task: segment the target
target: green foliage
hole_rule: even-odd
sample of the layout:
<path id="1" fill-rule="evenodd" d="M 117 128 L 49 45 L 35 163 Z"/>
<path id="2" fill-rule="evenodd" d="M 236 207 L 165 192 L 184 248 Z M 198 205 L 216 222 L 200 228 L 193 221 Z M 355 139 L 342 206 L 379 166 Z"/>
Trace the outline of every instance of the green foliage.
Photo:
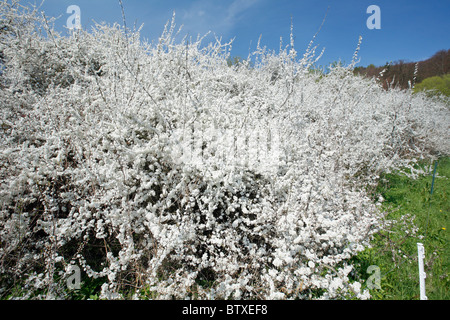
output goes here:
<path id="1" fill-rule="evenodd" d="M 106 281 L 106 277 L 93 279 L 86 276 L 84 280 L 81 284 L 80 290 L 72 290 L 69 294 L 69 299 L 74 300 L 98 300 L 100 295 L 101 287 Z"/>
<path id="2" fill-rule="evenodd" d="M 414 91 L 416 93 L 420 91 L 427 91 L 427 95 L 433 96 L 435 95 L 442 94 L 450 98 L 450 74 L 447 74 L 443 76 L 438 76 L 430 77 L 425 79 L 420 83 L 415 86 Z"/>
<path id="3" fill-rule="evenodd" d="M 439 159 L 433 193 L 431 195 L 432 173 L 417 179 L 412 179 L 400 173 L 386 174 L 380 181 L 377 192 L 386 199 L 383 207 L 388 213 L 385 224 L 390 226 L 376 235 L 370 248 L 357 255 L 355 262 L 358 267 L 356 277 L 362 282 L 366 281 L 370 275 L 366 274 L 367 266 L 374 265 L 379 266 L 381 273 L 381 288 L 370 290 L 373 299 L 384 299 L 406 300 L 419 298 L 419 283 L 417 257 L 417 242 L 423 243 L 425 247 L 426 294 L 429 300 L 449 300 L 450 296 L 448 289 L 450 282 L 449 274 L 450 258 L 450 253 L 448 249 L 448 217 L 450 210 L 449 196 L 450 184 L 450 157 Z M 417 167 L 425 167 L 424 162 Z"/>
<path id="4" fill-rule="evenodd" d="M 227 60 L 227 63 L 229 67 L 233 66 L 237 66 L 241 64 L 242 64 L 243 60 L 240 56 L 236 56 L 232 58 L 230 56 Z"/>
<path id="5" fill-rule="evenodd" d="M 327 67 L 325 73 L 328 73 L 335 68 L 340 67 L 344 67 L 346 65 L 345 61 L 339 60 L 338 60 L 331 62 Z"/>

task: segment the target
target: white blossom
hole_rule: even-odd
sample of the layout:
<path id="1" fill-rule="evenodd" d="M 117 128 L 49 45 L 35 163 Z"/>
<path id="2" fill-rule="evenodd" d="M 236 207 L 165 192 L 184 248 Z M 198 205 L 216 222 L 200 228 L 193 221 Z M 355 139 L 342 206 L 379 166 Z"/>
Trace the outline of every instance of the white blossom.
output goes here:
<path id="1" fill-rule="evenodd" d="M 1 119 L 0 128 L 0 257 L 1 287 L 8 288 L 7 278 L 22 282 L 34 292 L 47 292 L 49 297 L 64 297 L 65 280 L 53 276 L 67 264 L 78 264 L 88 278 L 105 278 L 100 298 L 120 300 L 127 289 L 151 292 L 160 299 L 187 298 L 224 299 L 296 299 L 349 297 L 354 291 L 358 298 L 368 298 L 368 291 L 361 293 L 360 283 L 349 283 L 350 258 L 369 245 L 371 236 L 382 225 L 380 207 L 372 201 L 366 187 L 376 185 L 380 173 L 414 164 L 419 159 L 449 152 L 449 110 L 444 103 L 397 89 L 384 90 L 375 81 L 353 75 L 351 67 L 334 67 L 327 76 L 309 72 L 316 58 L 312 47 L 300 58 L 291 47 L 272 53 L 259 46 L 242 66 L 227 66 L 231 44 L 218 41 L 208 44 L 185 38 L 177 44 L 174 22 L 168 24 L 158 42 L 151 44 L 141 41 L 139 33 L 117 26 L 97 25 L 92 32 L 79 31 L 64 37 L 48 27 L 41 15 L 4 1 L 0 5 L 1 19 L 11 24 L 0 36 L 3 69 L 0 78 Z M 38 32 L 39 27 L 52 36 L 46 37 Z"/>

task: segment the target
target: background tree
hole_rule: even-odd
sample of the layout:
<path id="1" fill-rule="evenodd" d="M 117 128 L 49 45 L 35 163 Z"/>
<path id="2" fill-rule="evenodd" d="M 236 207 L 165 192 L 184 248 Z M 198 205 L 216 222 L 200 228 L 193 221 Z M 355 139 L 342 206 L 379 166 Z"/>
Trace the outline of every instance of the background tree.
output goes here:
<path id="1" fill-rule="evenodd" d="M 382 66 L 376 67 L 372 64 L 367 67 L 358 67 L 354 69 L 354 73 L 366 76 L 371 78 L 379 76 L 380 72 L 385 71 L 380 79 L 381 83 L 386 90 L 389 87 L 398 87 L 403 89 L 407 89 L 410 87 L 410 83 L 413 83 L 415 67 L 417 62 L 407 62 L 403 60 L 397 60 L 399 61 L 389 62 Z M 450 50 L 440 50 L 434 54 L 431 58 L 418 62 L 418 71 L 415 83 L 419 83 L 428 78 L 438 76 L 443 76 L 450 73 Z"/>
<path id="2" fill-rule="evenodd" d="M 237 65 L 235 66 L 242 64 L 243 60 L 240 56 L 233 56 L 235 57 L 230 57 L 227 59 L 227 63 L 230 67 L 234 65 Z"/>
<path id="3" fill-rule="evenodd" d="M 444 76 L 436 76 L 427 78 L 420 83 L 415 86 L 414 92 L 424 91 L 428 91 L 427 94 L 431 96 L 442 94 L 450 98 L 450 74 L 448 74 Z"/>

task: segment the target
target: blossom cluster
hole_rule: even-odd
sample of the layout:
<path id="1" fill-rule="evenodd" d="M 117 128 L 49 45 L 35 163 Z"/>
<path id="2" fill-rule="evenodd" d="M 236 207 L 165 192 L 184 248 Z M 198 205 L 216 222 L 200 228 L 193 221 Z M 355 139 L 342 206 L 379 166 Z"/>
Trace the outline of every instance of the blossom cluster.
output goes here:
<path id="1" fill-rule="evenodd" d="M 384 91 L 375 80 L 353 75 L 354 62 L 348 66 L 335 66 L 327 75 L 313 71 L 317 49 L 312 42 L 304 55 L 299 57 L 292 42 L 276 53 L 259 46 L 247 61 L 231 66 L 227 64 L 232 42 L 223 44 L 219 39 L 204 45 L 205 38 L 176 40 L 175 20 L 168 23 L 158 42 L 144 43 L 137 31 L 126 30 L 120 26 L 100 24 L 91 32 L 76 30 L 69 36 L 62 36 L 50 27 L 50 22 L 31 10 L 5 1 L 0 4 L 2 24 L 9 24 L 0 32 L 0 49 L 3 67 L 0 79 L 1 118 L 0 141 L 0 296 L 10 295 L 18 285 L 23 288 L 18 297 L 64 298 L 68 295 L 66 283 L 72 265 L 80 266 L 84 278 L 103 280 L 101 298 L 124 298 L 128 292 L 160 299 L 300 299 L 369 298 L 361 283 L 351 280 L 351 257 L 370 245 L 371 235 L 379 229 L 382 214 L 367 189 L 378 182 L 380 173 L 413 164 L 420 158 L 449 153 L 449 108 L 440 100 L 431 100 L 424 95 L 393 89 Z"/>

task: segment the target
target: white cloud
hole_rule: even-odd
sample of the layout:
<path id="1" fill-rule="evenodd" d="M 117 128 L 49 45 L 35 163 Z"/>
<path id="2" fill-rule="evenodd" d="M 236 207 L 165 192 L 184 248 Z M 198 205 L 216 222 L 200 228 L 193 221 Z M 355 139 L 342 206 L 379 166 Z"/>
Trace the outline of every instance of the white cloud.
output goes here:
<path id="1" fill-rule="evenodd" d="M 181 21 L 177 21 L 184 25 L 184 30 L 192 35 L 205 34 L 209 31 L 213 32 L 218 35 L 229 36 L 236 23 L 241 19 L 244 18 L 245 13 L 261 0 L 235 0 L 231 2 L 203 0 L 198 0 L 191 4 L 191 6 L 186 9 L 181 11 Z"/>
<path id="2" fill-rule="evenodd" d="M 238 19 L 238 15 L 243 12 L 250 8 L 254 5 L 260 1 L 258 0 L 234 0 L 230 6 L 228 8 L 228 15 L 227 19 L 231 21 L 237 20 Z"/>

